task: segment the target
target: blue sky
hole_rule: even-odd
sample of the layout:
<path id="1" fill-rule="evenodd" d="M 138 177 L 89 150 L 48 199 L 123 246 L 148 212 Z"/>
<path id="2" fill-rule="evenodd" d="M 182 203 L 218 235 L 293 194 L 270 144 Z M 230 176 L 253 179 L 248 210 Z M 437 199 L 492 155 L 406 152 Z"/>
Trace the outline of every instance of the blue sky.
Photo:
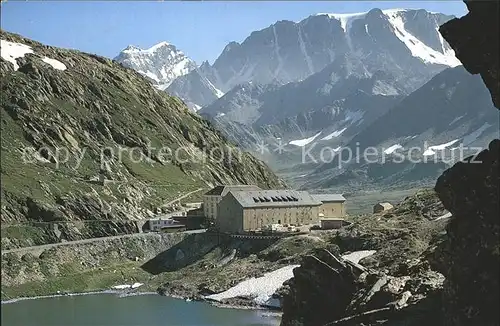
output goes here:
<path id="1" fill-rule="evenodd" d="M 328 12 L 337 13 L 364 12 L 376 7 L 381 9 L 398 8 L 419 8 L 461 16 L 468 12 L 463 1 L 361 1 L 357 2 L 325 1 L 321 2 L 303 1 L 175 1 L 102 1 L 39 1 L 35 2 L 9 0 L 2 3 L 1 18 L 1 27 L 7 31 L 14 32 L 43 43 L 60 47 L 72 48 L 113 58 L 130 43 L 145 49 L 161 41 L 167 41 L 175 45 L 200 64 L 204 60 L 214 61 L 229 41 L 242 42 L 252 31 L 264 28 L 279 20 L 287 20 L 298 21 L 312 14 Z"/>

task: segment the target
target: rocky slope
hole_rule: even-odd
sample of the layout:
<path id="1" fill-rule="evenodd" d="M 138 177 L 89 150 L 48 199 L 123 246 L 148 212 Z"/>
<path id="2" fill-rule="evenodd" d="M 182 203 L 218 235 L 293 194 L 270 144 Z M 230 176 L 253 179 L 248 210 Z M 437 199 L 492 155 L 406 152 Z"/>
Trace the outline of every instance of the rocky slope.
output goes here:
<path id="1" fill-rule="evenodd" d="M 268 143 L 280 138 L 287 143 L 296 139 L 305 138 L 317 134 L 326 141 L 335 138 L 327 136 L 336 130 L 344 129 L 343 136 L 348 139 L 359 132 L 401 100 L 407 93 L 405 86 L 396 81 L 394 75 L 380 71 L 367 72 L 360 61 L 343 58 L 336 61 L 320 72 L 299 83 L 290 83 L 279 88 L 274 85 L 264 86 L 240 85 L 212 104 L 202 109 L 201 114 L 215 120 L 228 137 L 247 147 L 243 136 L 248 131 L 253 131 L 256 141 L 252 145 L 260 141 Z M 290 145 L 289 150 L 295 148 Z M 257 92 L 253 90 L 258 87 Z"/>
<path id="2" fill-rule="evenodd" d="M 390 325 L 419 325 L 423 322 L 432 320 L 433 316 L 414 310 L 416 306 L 424 304 L 434 306 L 435 311 L 439 310 L 440 302 L 436 295 L 441 288 L 445 277 L 429 267 L 429 254 L 440 239 L 447 220 L 439 219 L 445 212 L 444 208 L 434 192 L 425 190 L 407 198 L 400 203 L 391 211 L 357 218 L 354 223 L 328 239 L 340 248 L 340 252 L 366 250 L 376 250 L 375 254 L 367 257 L 355 264 L 327 251 L 319 251 L 311 255 L 305 255 L 300 266 L 294 270 L 294 277 L 282 288 L 283 300 L 283 316 L 281 325 L 372 325 L 390 318 L 395 323 Z"/>
<path id="3" fill-rule="evenodd" d="M 150 80 L 154 86 L 161 90 L 165 89 L 177 78 L 187 74 L 197 68 L 195 62 L 189 58 L 182 52 L 178 50 L 175 46 L 166 42 L 161 42 L 147 49 L 143 49 L 130 45 L 119 53 L 115 60 L 119 62 L 126 67 L 131 68 L 135 70 Z"/>
<path id="4" fill-rule="evenodd" d="M 208 105 L 225 95 L 222 91 L 215 87 L 213 83 L 206 77 L 203 71 L 206 69 L 207 63 L 193 70 L 190 74 L 179 77 L 175 79 L 167 90 L 169 94 L 182 98 L 185 103 L 192 109 L 195 111 L 199 110 L 204 106 Z M 184 94 L 189 94 L 189 97 L 188 97 Z"/>
<path id="5" fill-rule="evenodd" d="M 140 270 L 140 265 L 166 250 L 185 240 L 190 235 L 179 233 L 164 234 L 160 233 L 136 234 L 128 237 L 108 239 L 103 238 L 90 243 L 65 245 L 43 250 L 31 250 L 9 253 L 2 253 L 1 259 L 2 265 L 2 300 L 31 296 L 50 295 L 60 292 L 82 292 L 106 290 L 115 285 L 150 281 L 152 286 L 149 290 L 156 290 L 154 282 L 149 274 Z"/>
<path id="6" fill-rule="evenodd" d="M 284 185 L 264 164 L 230 144 L 210 123 L 191 113 L 181 101 L 157 90 L 138 73 L 108 59 L 75 51 L 49 47 L 20 36 L 1 31 L 2 55 L 0 68 L 2 87 L 2 141 L 1 145 L 2 163 L 2 248 L 31 245 L 40 243 L 132 232 L 136 229 L 129 221 L 145 218 L 163 204 L 189 191 L 219 183 L 239 183 L 258 184 L 264 187 L 278 187 Z"/>
<path id="7" fill-rule="evenodd" d="M 427 182 L 428 186 L 450 165 L 470 155 L 475 155 L 482 149 L 487 147 L 490 140 L 498 135 L 500 116 L 493 106 L 488 90 L 478 76 L 472 76 L 462 66 L 445 70 L 403 100 L 351 139 L 342 151 L 329 163 L 323 164 L 312 174 L 308 177 L 308 183 L 304 187 L 328 188 L 346 184 L 353 186 L 374 185 L 387 187 L 410 182 Z M 347 162 L 347 148 L 354 152 L 357 148 L 361 154 L 369 147 L 377 148 L 378 158 L 375 163 L 373 156 L 368 157 L 371 163 L 367 163 L 365 159 L 358 160 L 352 156 L 352 163 Z M 406 162 L 411 156 L 415 162 L 391 164 L 404 156 Z M 342 157 L 343 167 L 339 169 L 339 161 Z"/>

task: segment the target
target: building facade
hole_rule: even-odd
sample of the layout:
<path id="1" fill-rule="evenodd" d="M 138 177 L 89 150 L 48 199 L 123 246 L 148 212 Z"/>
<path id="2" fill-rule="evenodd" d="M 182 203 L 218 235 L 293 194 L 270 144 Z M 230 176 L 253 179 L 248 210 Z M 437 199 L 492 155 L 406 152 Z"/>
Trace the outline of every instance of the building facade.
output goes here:
<path id="1" fill-rule="evenodd" d="M 261 230 L 267 226 L 274 224 L 289 225 L 302 225 L 319 224 L 319 207 L 323 204 L 304 191 L 282 190 L 267 190 L 235 191 L 231 190 L 218 204 L 218 212 L 216 223 L 221 232 L 238 233 Z"/>
<path id="2" fill-rule="evenodd" d="M 251 185 L 219 185 L 204 194 L 203 201 L 203 208 L 205 217 L 209 219 L 216 219 L 218 214 L 217 213 L 219 203 L 226 194 L 230 191 L 243 191 L 260 190 L 259 186 Z"/>
<path id="3" fill-rule="evenodd" d="M 346 216 L 346 212 L 345 203 L 346 199 L 340 194 L 312 194 L 311 196 L 316 200 L 321 202 L 321 206 L 319 208 L 319 216 L 322 218 L 342 218 Z"/>
<path id="4" fill-rule="evenodd" d="M 167 227 L 171 227 L 179 224 L 175 219 L 169 218 L 162 219 L 158 218 L 160 219 L 151 219 L 148 221 L 149 225 L 149 231 L 159 231 L 163 228 Z"/>

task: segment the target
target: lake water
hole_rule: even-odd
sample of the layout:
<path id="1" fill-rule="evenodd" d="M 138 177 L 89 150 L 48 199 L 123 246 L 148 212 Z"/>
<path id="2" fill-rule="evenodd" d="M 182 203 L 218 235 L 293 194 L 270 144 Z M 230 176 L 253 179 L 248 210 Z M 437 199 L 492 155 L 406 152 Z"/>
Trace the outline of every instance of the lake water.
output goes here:
<path id="1" fill-rule="evenodd" d="M 201 302 L 192 302 L 151 294 L 146 295 L 122 296 L 115 294 L 94 294 L 90 295 L 67 296 L 35 299 L 1 304 L 1 326 L 8 326 L 146 326 L 175 326 L 179 325 L 196 326 L 273 326 L 279 325 L 279 316 L 271 312 L 256 310 L 251 310 L 220 308 Z"/>

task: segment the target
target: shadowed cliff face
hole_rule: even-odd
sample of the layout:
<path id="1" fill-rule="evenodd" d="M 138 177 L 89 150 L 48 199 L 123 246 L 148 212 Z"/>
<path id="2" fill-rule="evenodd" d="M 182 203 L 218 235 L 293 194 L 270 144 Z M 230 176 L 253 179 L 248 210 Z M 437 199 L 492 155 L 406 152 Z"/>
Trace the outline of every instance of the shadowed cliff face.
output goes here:
<path id="1" fill-rule="evenodd" d="M 463 17 L 458 19 L 454 19 L 442 25 L 440 31 L 443 36 L 448 42 L 454 50 L 457 57 L 471 74 L 480 74 L 483 80 L 491 93 L 494 104 L 498 109 L 500 106 L 500 96 L 499 61 L 498 57 L 499 49 L 498 36 L 499 24 L 498 17 L 499 5 L 497 1 L 464 1 L 469 9 L 469 13 Z"/>
<path id="2" fill-rule="evenodd" d="M 500 140 L 496 139 L 491 142 L 488 149 L 483 151 L 476 157 L 458 163 L 448 170 L 438 179 L 435 188 L 444 205 L 454 216 L 447 227 L 448 239 L 441 245 L 444 252 L 441 271 L 446 277 L 443 290 L 444 316 L 445 325 L 499 325 L 498 307 L 499 303 L 499 277 L 500 249 L 499 238 L 500 234 L 499 217 L 499 162 Z M 495 106 L 500 109 L 498 66 L 498 40 L 499 36 L 498 23 L 498 1 L 467 1 L 467 6 L 470 12 L 461 19 L 455 19 L 443 25 L 440 30 L 444 37 L 450 44 L 466 69 L 472 74 L 480 74 L 491 94 Z"/>

